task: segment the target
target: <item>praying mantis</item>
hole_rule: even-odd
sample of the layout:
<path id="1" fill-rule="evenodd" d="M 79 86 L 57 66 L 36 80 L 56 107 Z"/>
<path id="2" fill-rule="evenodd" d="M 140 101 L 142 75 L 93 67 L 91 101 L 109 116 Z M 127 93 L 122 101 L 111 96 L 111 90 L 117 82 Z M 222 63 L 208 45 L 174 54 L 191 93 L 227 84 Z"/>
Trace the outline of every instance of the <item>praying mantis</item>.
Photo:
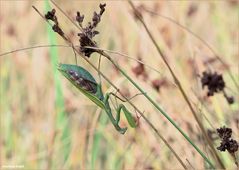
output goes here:
<path id="1" fill-rule="evenodd" d="M 77 65 L 63 64 L 59 64 L 58 66 L 58 70 L 83 94 L 98 106 L 106 112 L 110 120 L 115 128 L 119 133 L 123 134 L 127 131 L 127 127 L 123 128 L 119 126 L 120 116 L 121 110 L 123 111 L 128 122 L 131 127 L 134 128 L 136 127 L 136 123 L 132 115 L 123 104 L 120 104 L 116 109 L 116 118 L 113 117 L 112 111 L 109 102 L 109 98 L 111 94 L 114 95 L 113 93 L 109 93 L 103 94 L 102 89 L 101 82 L 97 83 L 94 78 L 87 70 L 82 67 Z"/>

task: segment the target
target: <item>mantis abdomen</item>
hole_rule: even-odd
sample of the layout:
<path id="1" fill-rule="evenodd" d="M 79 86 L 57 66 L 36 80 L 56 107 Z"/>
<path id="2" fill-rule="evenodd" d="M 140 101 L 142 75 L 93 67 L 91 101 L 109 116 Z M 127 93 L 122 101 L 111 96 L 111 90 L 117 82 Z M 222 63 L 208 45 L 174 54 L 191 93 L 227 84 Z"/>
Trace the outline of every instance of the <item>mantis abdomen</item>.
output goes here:
<path id="1" fill-rule="evenodd" d="M 93 83 L 85 79 L 79 75 L 78 74 L 77 72 L 73 70 L 69 70 L 68 73 L 69 74 L 72 81 L 75 81 L 75 83 L 85 90 L 93 94 L 95 94 L 97 92 L 97 88 L 94 86 L 97 86 Z"/>

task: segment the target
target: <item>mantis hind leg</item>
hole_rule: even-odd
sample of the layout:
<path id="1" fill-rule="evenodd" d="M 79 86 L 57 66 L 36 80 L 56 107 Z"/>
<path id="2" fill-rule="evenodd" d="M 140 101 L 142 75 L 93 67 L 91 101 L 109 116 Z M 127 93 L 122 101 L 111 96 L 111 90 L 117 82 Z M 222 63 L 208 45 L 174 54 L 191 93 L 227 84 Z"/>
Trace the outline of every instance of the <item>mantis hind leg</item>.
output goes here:
<path id="1" fill-rule="evenodd" d="M 117 107 L 116 111 L 117 110 L 116 120 L 114 117 L 112 113 L 112 111 L 110 107 L 109 100 L 108 102 L 110 94 L 108 92 L 105 96 L 104 101 L 105 106 L 105 110 L 107 114 L 110 119 L 110 120 L 114 126 L 116 130 L 122 134 L 123 134 L 127 131 L 127 127 L 123 128 L 122 128 L 119 126 L 120 114 L 121 109 L 123 109 L 123 106 L 120 105 L 120 107 Z"/>
<path id="2" fill-rule="evenodd" d="M 131 127 L 134 128 L 137 126 L 137 123 L 132 115 L 133 114 L 129 111 L 128 110 L 123 104 L 120 104 L 118 107 L 118 103 L 116 109 L 115 107 L 116 112 L 116 116 L 115 125 L 118 126 L 119 126 L 120 118 L 121 111 L 123 111 L 128 122 Z M 134 96 L 126 100 L 121 99 L 121 98 L 114 93 L 110 92 L 112 93 L 108 93 L 106 96 L 106 101 L 104 101 L 108 103 L 108 107 L 109 105 L 108 100 L 110 96 L 111 95 L 112 95 L 116 98 L 117 98 L 123 102 L 127 102 L 138 95 L 142 94 L 142 93 L 134 95 Z M 126 132 L 126 129 L 125 130 Z"/>
<path id="3" fill-rule="evenodd" d="M 128 111 L 126 107 L 122 104 L 120 104 L 116 111 L 117 111 L 116 118 L 116 123 L 119 124 L 120 118 L 121 109 L 123 111 L 128 122 L 131 127 L 134 128 L 137 126 L 134 118 L 132 115 L 132 113 Z"/>
<path id="4" fill-rule="evenodd" d="M 123 111 L 128 122 L 131 127 L 134 128 L 136 127 L 136 123 L 133 116 L 132 117 L 132 113 L 129 111 L 128 110 L 123 104 L 119 104 L 121 105 L 117 106 L 116 110 L 116 114 L 115 125 L 119 126 L 119 125 L 121 110 Z M 110 95 L 114 95 L 114 96 L 119 98 L 118 96 L 113 93 L 109 93 L 106 95 L 106 99 L 105 103 L 106 101 L 108 108 L 109 106 L 108 100 Z"/>

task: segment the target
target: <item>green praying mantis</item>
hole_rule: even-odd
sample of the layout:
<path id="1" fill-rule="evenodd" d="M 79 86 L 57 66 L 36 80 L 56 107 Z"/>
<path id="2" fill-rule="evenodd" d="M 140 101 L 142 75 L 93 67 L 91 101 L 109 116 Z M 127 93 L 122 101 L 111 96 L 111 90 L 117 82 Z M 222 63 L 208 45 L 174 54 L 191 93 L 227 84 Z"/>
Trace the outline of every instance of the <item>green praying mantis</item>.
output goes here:
<path id="1" fill-rule="evenodd" d="M 107 93 L 104 95 L 102 91 L 102 89 L 101 82 L 97 83 L 94 78 L 87 70 L 82 67 L 77 65 L 63 64 L 59 64 L 58 66 L 58 70 L 83 94 L 98 106 L 106 112 L 110 120 L 115 128 L 119 133 L 124 134 L 128 128 L 126 127 L 123 128 L 119 126 L 120 116 L 121 110 L 123 111 L 128 122 L 131 127 L 134 128 L 137 126 L 135 121 L 132 115 L 123 104 L 120 104 L 116 109 L 116 118 L 114 118 L 109 102 L 109 99 L 110 95 L 116 95 L 112 93 Z M 120 97 L 115 96 L 118 98 Z"/>

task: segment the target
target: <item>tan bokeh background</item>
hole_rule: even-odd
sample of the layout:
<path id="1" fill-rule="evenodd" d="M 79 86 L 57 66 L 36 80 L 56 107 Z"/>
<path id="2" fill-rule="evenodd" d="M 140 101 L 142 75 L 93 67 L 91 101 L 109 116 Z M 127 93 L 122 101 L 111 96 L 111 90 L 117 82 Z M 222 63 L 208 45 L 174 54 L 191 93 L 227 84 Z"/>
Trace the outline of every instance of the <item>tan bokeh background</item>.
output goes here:
<path id="1" fill-rule="evenodd" d="M 155 136 L 153 130 L 148 127 L 144 120 L 140 118 L 140 126 L 136 129 L 129 128 L 125 135 L 121 135 L 115 130 L 110 122 L 103 123 L 108 120 L 106 114 L 80 93 L 62 76 L 54 71 L 54 67 L 58 62 L 75 64 L 74 54 L 71 48 L 57 48 L 58 61 L 50 56 L 50 48 L 40 48 L 32 49 L 1 56 L 1 148 L 1 165 L 22 165 L 27 169 L 144 169 L 148 168 L 163 169 L 180 169 L 181 166 L 163 142 Z M 238 92 L 232 81 L 228 75 L 227 68 L 223 67 L 206 45 L 183 29 L 166 19 L 146 12 L 142 10 L 142 14 L 146 22 L 157 41 L 167 56 L 168 61 L 176 73 L 207 129 L 217 128 L 224 125 L 230 126 L 234 131 L 235 139 L 238 139 Z M 134 58 L 142 58 L 143 62 L 158 70 L 160 74 L 146 68 L 147 80 L 135 76 L 131 69 L 137 66 L 137 63 L 122 56 L 112 54 L 111 56 L 151 97 L 155 99 L 205 153 L 209 152 L 201 138 L 199 129 L 187 105 L 178 89 L 174 86 L 172 78 L 142 26 L 134 17 L 132 10 L 127 2 L 115 1 L 106 1 L 106 10 L 97 30 L 101 33 L 94 38 L 99 47 L 119 52 Z M 140 5 L 155 12 L 173 19 L 186 27 L 205 40 L 226 63 L 238 82 L 238 12 L 239 8 L 238 3 L 231 1 L 205 1 L 201 2 L 189 1 L 134 1 L 136 6 Z M 32 9 L 33 4 L 42 14 L 46 9 L 44 1 L 1 1 L 0 20 L 1 27 L 0 38 L 0 53 L 31 46 L 50 44 L 46 22 Z M 203 160 L 166 119 L 141 95 L 131 101 L 144 113 L 170 143 L 186 164 L 197 169 L 204 168 Z M 211 61 L 209 67 L 213 70 L 223 74 L 227 87 L 226 91 L 235 97 L 235 103 L 229 106 L 222 94 L 218 94 L 210 98 L 206 98 L 206 90 L 202 89 L 198 75 L 207 69 L 204 62 Z M 85 24 L 92 19 L 93 10 L 99 12 L 98 1 L 57 1 L 57 4 L 73 19 L 78 11 L 85 15 Z M 107 60 L 103 59 L 101 66 L 102 72 L 124 92 L 133 96 L 137 91 Z M 65 32 L 77 46 L 78 44 L 77 28 L 57 9 L 58 20 Z M 233 160 L 227 153 L 222 153 L 226 166 L 230 169 L 235 167 Z M 152 82 L 155 78 L 167 82 L 162 85 L 159 92 L 152 87 Z M 77 63 L 86 68 L 98 79 L 97 74 L 89 65 L 79 58 Z M 103 88 L 105 92 L 114 91 L 107 82 L 103 80 Z M 98 64 L 98 55 L 94 54 L 90 59 L 94 65 Z M 57 34 L 57 44 L 67 45 Z M 123 115 L 121 126 L 128 126 Z M 134 109 L 126 104 L 135 115 Z M 58 100 L 63 100 L 63 105 L 59 104 Z M 220 142 L 215 141 L 215 147 Z M 60 83 L 60 89 L 56 90 Z M 203 103 L 198 100 L 202 99 Z"/>

